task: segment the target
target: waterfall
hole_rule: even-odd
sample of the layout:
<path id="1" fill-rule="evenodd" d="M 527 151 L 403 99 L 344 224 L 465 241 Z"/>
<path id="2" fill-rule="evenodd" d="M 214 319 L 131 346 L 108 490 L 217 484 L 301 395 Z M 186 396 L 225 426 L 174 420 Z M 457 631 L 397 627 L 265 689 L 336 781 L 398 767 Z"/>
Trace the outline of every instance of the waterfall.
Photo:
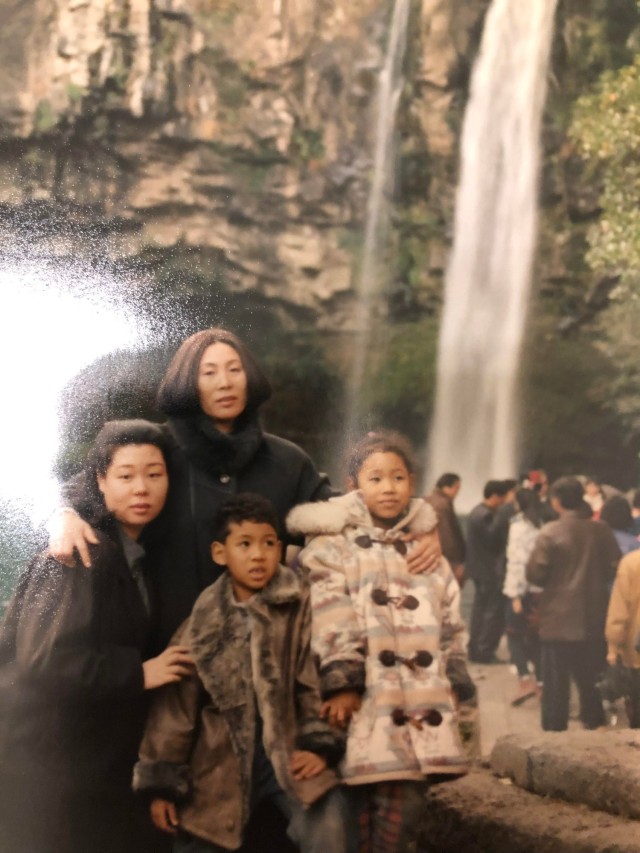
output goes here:
<path id="1" fill-rule="evenodd" d="M 439 341 L 436 404 L 428 466 L 431 479 L 446 471 L 457 471 L 463 479 L 462 509 L 480 501 L 484 483 L 491 478 L 517 475 L 518 402 L 517 383 L 529 296 L 536 235 L 541 121 L 546 92 L 549 57 L 557 0 L 493 0 L 486 19 L 480 51 L 472 76 L 470 97 L 464 120 L 461 148 L 461 173 L 457 196 L 453 248 L 446 276 L 444 308 Z"/>
<path id="2" fill-rule="evenodd" d="M 383 282 L 380 272 L 381 256 L 387 243 L 389 220 L 389 204 L 394 192 L 396 164 L 395 149 L 395 121 L 404 83 L 403 68 L 406 46 L 411 0 L 395 0 L 384 62 L 379 75 L 377 97 L 372 174 L 367 204 L 363 249 L 357 284 L 359 329 L 356 334 L 356 347 L 349 379 L 345 436 L 348 443 L 354 438 L 359 428 L 359 394 L 372 341 L 372 327 L 375 321 L 377 302 Z"/>

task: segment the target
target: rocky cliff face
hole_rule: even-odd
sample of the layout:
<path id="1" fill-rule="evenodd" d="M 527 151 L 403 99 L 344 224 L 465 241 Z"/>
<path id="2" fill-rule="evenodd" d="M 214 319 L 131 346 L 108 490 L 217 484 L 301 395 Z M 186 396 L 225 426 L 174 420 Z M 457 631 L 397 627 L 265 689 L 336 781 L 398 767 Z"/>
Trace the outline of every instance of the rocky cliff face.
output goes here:
<path id="1" fill-rule="evenodd" d="M 371 167 L 376 86 L 384 54 L 392 2 L 385 0 L 2 0 L 0 123 L 0 208 L 5 247 L 17 227 L 38 225 L 39 239 L 56 238 L 58 253 L 65 235 L 75 254 L 95 255 L 178 282 L 185 270 L 230 291 L 251 291 L 275 304 L 289 322 L 304 317 L 323 329 L 349 329 L 354 320 L 353 274 L 357 266 Z M 394 234 L 398 259 L 388 273 L 404 304 L 426 308 L 435 303 L 441 279 L 455 174 L 456 136 L 471 56 L 488 0 L 416 0 L 412 8 L 407 83 L 400 112 L 402 202 L 396 211 Z"/>

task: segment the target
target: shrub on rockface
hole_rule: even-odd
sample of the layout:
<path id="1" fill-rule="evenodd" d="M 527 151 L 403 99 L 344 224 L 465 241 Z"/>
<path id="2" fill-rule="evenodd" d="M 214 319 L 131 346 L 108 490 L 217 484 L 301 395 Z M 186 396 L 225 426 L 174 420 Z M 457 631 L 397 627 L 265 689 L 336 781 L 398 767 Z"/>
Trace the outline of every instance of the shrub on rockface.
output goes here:
<path id="1" fill-rule="evenodd" d="M 640 345 L 636 334 L 640 316 L 640 210 L 638 206 L 640 191 L 640 154 L 637 143 L 640 133 L 640 57 L 616 71 L 607 71 L 601 75 L 593 92 L 583 96 L 576 102 L 570 133 L 573 141 L 585 163 L 588 177 L 601 184 L 600 213 L 589 228 L 587 262 L 597 276 L 618 278 L 608 297 L 608 306 L 597 315 L 594 325 L 598 349 L 615 368 L 615 374 L 605 390 L 605 399 L 620 415 L 632 435 L 640 436 Z"/>

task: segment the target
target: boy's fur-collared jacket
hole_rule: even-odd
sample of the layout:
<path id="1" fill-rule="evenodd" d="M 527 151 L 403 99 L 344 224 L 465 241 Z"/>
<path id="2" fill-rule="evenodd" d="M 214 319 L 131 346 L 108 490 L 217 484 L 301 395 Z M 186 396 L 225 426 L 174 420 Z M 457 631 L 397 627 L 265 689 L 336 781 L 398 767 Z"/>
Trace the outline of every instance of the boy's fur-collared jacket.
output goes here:
<path id="1" fill-rule="evenodd" d="M 434 510 L 422 500 L 412 500 L 404 518 L 391 529 L 376 528 L 359 491 L 319 504 L 309 504 L 294 508 L 287 519 L 291 532 L 315 537 L 307 545 L 299 558 L 309 572 L 312 585 L 313 627 L 312 648 L 319 658 L 323 697 L 354 690 L 362 693 L 362 707 L 351 720 L 342 772 L 347 783 L 360 784 L 397 779 L 422 779 L 429 774 L 461 774 L 469 768 L 458 734 L 457 718 L 447 671 L 464 670 L 466 631 L 459 613 L 459 587 L 445 558 L 431 574 L 410 574 L 406 566 L 404 532 L 427 533 L 437 524 Z"/>
<path id="2" fill-rule="evenodd" d="M 181 803 L 179 815 L 181 829 L 228 849 L 239 848 L 249 815 L 257 708 L 262 719 L 264 746 L 282 790 L 308 805 L 338 783 L 335 773 L 328 769 L 316 778 L 295 782 L 288 768 L 294 748 L 323 754 L 330 766 L 338 763 L 345 747 L 341 735 L 319 718 L 320 702 L 317 671 L 310 650 L 311 617 L 309 587 L 293 570 L 280 565 L 270 583 L 243 606 L 236 603 L 227 573 L 200 595 L 190 616 L 171 642 L 190 646 L 195 662 L 195 674 L 159 691 L 149 717 L 134 775 L 134 789 Z"/>

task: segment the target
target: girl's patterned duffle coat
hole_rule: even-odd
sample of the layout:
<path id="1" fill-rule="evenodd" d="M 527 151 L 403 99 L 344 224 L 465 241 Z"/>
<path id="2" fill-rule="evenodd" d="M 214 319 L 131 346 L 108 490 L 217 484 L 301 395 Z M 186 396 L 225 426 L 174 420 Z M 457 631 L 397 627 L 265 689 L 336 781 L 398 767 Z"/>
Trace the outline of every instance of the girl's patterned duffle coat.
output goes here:
<path id="1" fill-rule="evenodd" d="M 427 533 L 437 525 L 434 510 L 422 500 L 412 499 L 406 515 L 391 529 L 376 528 L 360 493 L 355 491 L 323 503 L 306 504 L 293 509 L 288 518 L 290 532 L 312 537 L 299 557 L 312 582 L 312 646 L 319 659 L 323 698 L 351 689 L 362 693 L 362 706 L 352 719 L 342 771 L 346 783 L 360 784 L 403 779 L 420 780 L 431 774 L 460 774 L 468 771 L 468 761 L 459 738 L 457 713 L 447 672 L 465 670 L 466 631 L 459 612 L 460 589 L 445 558 L 431 574 L 409 574 L 405 557 L 412 544 L 403 542 L 403 533 Z"/>

